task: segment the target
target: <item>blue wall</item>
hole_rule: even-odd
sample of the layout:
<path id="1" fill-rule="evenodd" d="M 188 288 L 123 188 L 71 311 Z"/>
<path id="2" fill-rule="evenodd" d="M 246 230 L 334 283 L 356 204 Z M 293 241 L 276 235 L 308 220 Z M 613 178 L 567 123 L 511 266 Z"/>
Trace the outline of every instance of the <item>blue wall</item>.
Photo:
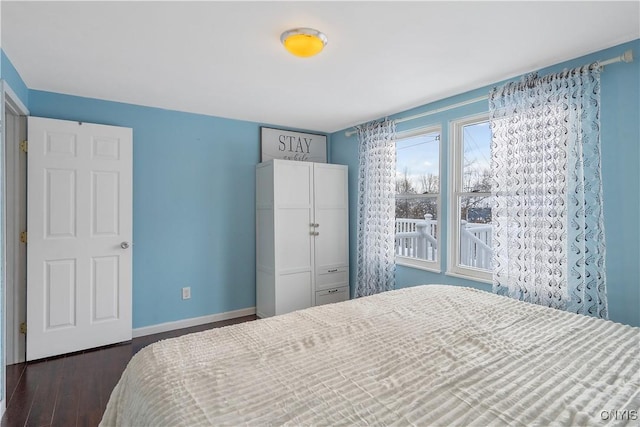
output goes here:
<path id="1" fill-rule="evenodd" d="M 28 106 L 28 100 L 29 90 L 21 77 L 6 54 L 0 48 L 0 76 L 10 87 L 20 99 L 21 102 L 26 106 Z"/>
<path id="2" fill-rule="evenodd" d="M 633 49 L 636 60 L 629 64 L 615 64 L 607 66 L 601 77 L 601 121 L 602 161 L 607 249 L 606 265 L 610 318 L 618 322 L 640 326 L 640 126 L 640 39 L 540 70 L 540 75 L 583 65 L 590 62 L 612 58 L 622 54 L 625 50 Z M 356 266 L 357 198 L 357 179 L 358 161 L 356 136 L 347 137 L 344 130 L 330 135 L 330 149 L 332 162 L 349 165 L 350 217 L 350 265 Z M 487 102 L 481 102 L 397 125 L 399 130 L 439 123 L 442 127 L 442 153 L 441 177 L 443 177 L 441 218 L 444 230 L 448 229 L 448 184 L 444 177 L 448 176 L 448 131 L 449 121 L 488 111 Z M 491 285 L 445 275 L 447 244 L 446 239 L 442 239 L 441 273 L 434 273 L 409 267 L 397 266 L 396 286 L 400 288 L 425 283 L 438 283 L 469 286 L 490 291 Z M 492 85 L 396 114 L 389 118 L 399 118 L 439 108 L 488 94 Z M 351 284 L 355 283 L 355 269 L 351 268 Z"/>
<path id="3" fill-rule="evenodd" d="M 167 322 L 255 307 L 255 168 L 260 156 L 260 123 L 255 123 L 33 90 L 29 90 L 8 58 L 2 53 L 2 75 L 34 116 L 129 127 L 133 129 L 133 327 L 137 328 Z M 185 286 L 191 286 L 191 300 L 181 300 L 181 289 Z"/>
<path id="4" fill-rule="evenodd" d="M 92 122 L 133 128 L 134 145 L 133 190 L 133 327 L 140 327 L 251 307 L 255 305 L 255 169 L 260 153 L 260 124 L 200 115 L 37 91 L 29 91 L 29 107 L 32 115 L 59 119 Z M 181 300 L 182 286 L 191 286 L 191 300 Z"/>
<path id="5" fill-rule="evenodd" d="M 133 243 L 133 328 L 229 311 L 255 306 L 255 216 L 254 211 L 255 175 L 254 168 L 259 159 L 259 124 L 252 123 L 38 91 L 29 91 L 29 108 L 33 116 L 98 123 L 133 128 Z M 182 286 L 191 286 L 191 300 L 181 300 Z"/>

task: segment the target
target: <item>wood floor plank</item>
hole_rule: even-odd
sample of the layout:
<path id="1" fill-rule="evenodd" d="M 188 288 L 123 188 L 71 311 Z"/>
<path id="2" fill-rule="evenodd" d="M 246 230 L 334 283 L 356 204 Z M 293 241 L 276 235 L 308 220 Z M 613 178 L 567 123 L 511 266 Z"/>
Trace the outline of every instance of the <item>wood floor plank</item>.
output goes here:
<path id="1" fill-rule="evenodd" d="M 84 374 L 80 380 L 83 392 L 78 396 L 79 400 L 77 419 L 77 426 L 97 426 L 102 417 L 101 402 L 100 393 L 101 395 L 100 378 L 99 374 L 101 369 L 102 356 L 103 350 L 86 352 L 79 361 L 78 372 L 83 372 Z"/>
<path id="2" fill-rule="evenodd" d="M 38 384 L 32 407 L 26 422 L 26 426 L 38 427 L 48 425 L 51 423 L 62 376 L 63 369 L 66 358 L 57 358 L 48 361 L 40 362 L 40 371 L 36 380 Z M 33 375 L 32 371 L 28 370 L 25 375 Z"/>
<path id="3" fill-rule="evenodd" d="M 2 419 L 1 426 L 6 427 L 24 426 L 33 402 L 33 395 L 29 395 L 28 391 L 16 391 L 13 396 L 11 401 L 7 407 Z"/>
<path id="4" fill-rule="evenodd" d="M 54 411 L 51 422 L 52 426 L 58 426 L 62 427 L 67 426 L 72 427 L 77 425 L 77 417 L 79 406 L 79 395 L 83 393 L 82 386 L 82 377 L 85 373 L 79 371 L 79 365 L 84 356 L 82 353 L 66 356 L 65 363 L 58 392 Z"/>
<path id="5" fill-rule="evenodd" d="M 132 356 L 132 344 L 125 344 L 108 348 L 102 351 L 102 359 L 100 373 L 100 396 L 101 414 L 105 410 L 112 391 L 122 374 Z"/>
<path id="6" fill-rule="evenodd" d="M 34 399 L 38 389 L 39 383 L 37 378 L 43 371 L 43 364 L 34 364 L 26 369 L 16 387 L 11 399 L 8 403 L 5 413 L 2 419 L 2 426 L 24 426 L 34 403 Z"/>
<path id="7" fill-rule="evenodd" d="M 23 374 L 26 368 L 26 363 L 16 363 L 18 364 L 13 364 L 6 367 L 6 402 L 10 401 Z"/>

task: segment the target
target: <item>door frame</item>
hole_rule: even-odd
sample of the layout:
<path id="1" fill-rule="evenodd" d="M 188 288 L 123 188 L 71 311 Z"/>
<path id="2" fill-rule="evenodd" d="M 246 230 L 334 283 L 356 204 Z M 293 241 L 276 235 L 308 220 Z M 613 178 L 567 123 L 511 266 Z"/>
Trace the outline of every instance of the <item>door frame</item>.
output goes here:
<path id="1" fill-rule="evenodd" d="M 5 123 L 4 129 L 5 147 L 5 186 L 4 190 L 5 204 L 5 229 L 3 233 L 6 237 L 5 248 L 9 253 L 9 247 L 15 256 L 12 263 L 5 257 L 6 274 L 5 279 L 12 278 L 6 281 L 5 290 L 6 299 L 5 338 L 5 365 L 25 362 L 25 341 L 24 336 L 20 337 L 19 326 L 22 322 L 26 322 L 26 249 L 19 240 L 19 232 L 26 230 L 26 161 L 20 161 L 20 151 L 18 147 L 20 141 L 27 139 L 26 131 L 27 126 L 26 121 L 28 110 L 5 82 L 3 86 L 4 111 L 2 117 L 6 118 L 9 112 L 14 118 L 14 123 L 10 133 L 9 123 Z M 11 207 L 7 202 L 9 196 L 20 196 L 24 206 L 24 211 L 15 210 L 11 213 L 7 210 Z M 20 214 L 24 217 L 20 220 Z"/>
<path id="2" fill-rule="evenodd" d="M 18 334 L 12 334 L 9 343 L 7 337 L 7 320 L 11 319 L 12 326 L 20 323 L 19 316 L 20 311 L 15 309 L 21 304 L 26 305 L 26 301 L 15 300 L 26 293 L 16 292 L 15 288 L 7 290 L 7 277 L 15 274 L 16 262 L 11 265 L 7 264 L 5 254 L 9 248 L 13 248 L 19 244 L 18 239 L 12 238 L 13 242 L 8 241 L 7 234 L 18 237 L 16 231 L 19 224 L 15 223 L 13 215 L 7 218 L 6 214 L 7 204 L 7 196 L 6 191 L 9 186 L 15 186 L 20 173 L 24 173 L 26 178 L 26 169 L 21 171 L 17 168 L 11 168 L 12 173 L 8 174 L 7 164 L 18 164 L 18 149 L 7 150 L 7 144 L 19 143 L 19 135 L 13 135 L 14 141 L 7 141 L 5 122 L 5 111 L 17 116 L 28 116 L 29 112 L 27 108 L 5 80 L 0 80 L 0 121 L 3 125 L 0 129 L 0 158 L 3 162 L 0 169 L 5 178 L 2 182 L 2 195 L 0 215 L 2 224 L 2 251 L 3 275 L 0 279 L 0 293 L 2 297 L 2 315 L 0 328 L 2 339 L 2 350 L 0 354 L 1 380 L 2 388 L 0 398 L 1 402 L 0 413 L 3 413 L 6 407 L 6 365 L 8 350 L 12 352 L 11 359 L 14 363 L 26 359 L 24 354 L 16 359 L 16 352 L 18 352 Z M 7 300 L 8 291 L 11 295 L 11 301 Z M 9 318 L 7 309 L 11 310 Z M 26 292 L 26 280 L 24 286 Z M 14 187 L 14 191 L 18 189 Z"/>

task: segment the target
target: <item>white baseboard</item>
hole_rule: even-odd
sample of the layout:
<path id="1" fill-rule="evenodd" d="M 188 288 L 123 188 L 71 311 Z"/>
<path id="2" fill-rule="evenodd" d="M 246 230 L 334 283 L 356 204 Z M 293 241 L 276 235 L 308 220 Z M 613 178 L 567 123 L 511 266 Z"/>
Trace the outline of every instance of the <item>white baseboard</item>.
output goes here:
<path id="1" fill-rule="evenodd" d="M 253 307 L 227 312 L 204 316 L 176 321 L 163 323 L 155 325 L 137 328 L 132 329 L 132 337 L 135 338 L 160 333 L 166 332 L 178 329 L 186 328 L 214 322 L 252 315 L 256 315 L 256 308 Z"/>

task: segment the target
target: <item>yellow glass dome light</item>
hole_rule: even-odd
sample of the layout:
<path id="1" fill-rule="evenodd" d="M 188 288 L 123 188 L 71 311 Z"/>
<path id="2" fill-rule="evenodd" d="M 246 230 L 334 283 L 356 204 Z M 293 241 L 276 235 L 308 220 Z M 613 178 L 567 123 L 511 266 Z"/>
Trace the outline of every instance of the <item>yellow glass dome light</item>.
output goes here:
<path id="1" fill-rule="evenodd" d="M 326 35 L 316 30 L 309 28 L 298 28 L 286 31 L 281 36 L 281 41 L 287 50 L 292 54 L 301 57 L 310 57 L 315 55 L 322 51 L 324 47 L 327 43 L 327 39 Z"/>

